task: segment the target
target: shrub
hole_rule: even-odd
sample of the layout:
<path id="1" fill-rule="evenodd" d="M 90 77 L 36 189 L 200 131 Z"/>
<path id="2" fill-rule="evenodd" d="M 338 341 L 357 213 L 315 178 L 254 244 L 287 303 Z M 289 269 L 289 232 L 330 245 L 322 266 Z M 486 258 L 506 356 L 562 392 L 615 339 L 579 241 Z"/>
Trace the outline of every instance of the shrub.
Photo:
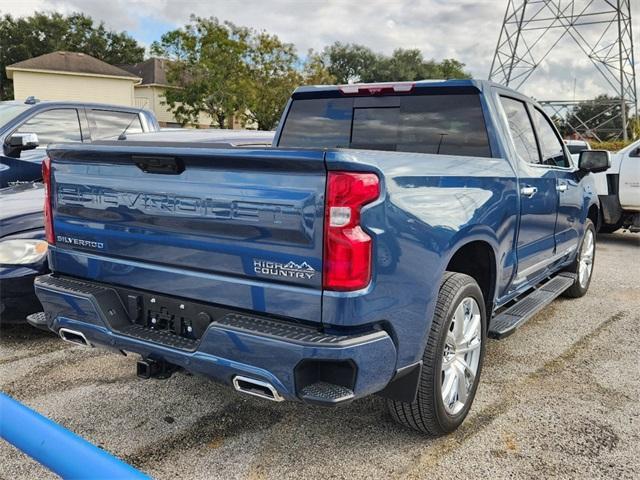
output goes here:
<path id="1" fill-rule="evenodd" d="M 590 141 L 591 148 L 599 150 L 608 150 L 614 152 L 619 150 L 632 143 L 632 140 L 627 141 L 619 140 L 615 140 L 613 141 L 603 141 L 605 142 Z"/>

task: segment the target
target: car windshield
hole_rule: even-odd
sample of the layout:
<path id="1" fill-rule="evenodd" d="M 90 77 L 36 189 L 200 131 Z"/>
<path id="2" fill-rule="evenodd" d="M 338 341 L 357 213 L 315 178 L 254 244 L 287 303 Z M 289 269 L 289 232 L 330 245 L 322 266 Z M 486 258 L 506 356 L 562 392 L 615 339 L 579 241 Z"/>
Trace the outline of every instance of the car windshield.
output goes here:
<path id="1" fill-rule="evenodd" d="M 18 104 L 10 103 L 0 103 L 0 129 L 21 113 L 25 111 L 30 107 L 27 105 Z"/>

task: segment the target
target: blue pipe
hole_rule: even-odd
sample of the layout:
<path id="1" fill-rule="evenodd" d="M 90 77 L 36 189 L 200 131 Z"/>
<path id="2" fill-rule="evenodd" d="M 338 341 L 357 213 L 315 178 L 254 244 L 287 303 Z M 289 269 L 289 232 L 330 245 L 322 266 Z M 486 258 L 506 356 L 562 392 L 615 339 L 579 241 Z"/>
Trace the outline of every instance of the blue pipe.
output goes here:
<path id="1" fill-rule="evenodd" d="M 43 416 L 21 404 L 0 391 L 0 437 L 31 457 L 64 479 L 147 479 L 151 478 L 132 467 Z"/>

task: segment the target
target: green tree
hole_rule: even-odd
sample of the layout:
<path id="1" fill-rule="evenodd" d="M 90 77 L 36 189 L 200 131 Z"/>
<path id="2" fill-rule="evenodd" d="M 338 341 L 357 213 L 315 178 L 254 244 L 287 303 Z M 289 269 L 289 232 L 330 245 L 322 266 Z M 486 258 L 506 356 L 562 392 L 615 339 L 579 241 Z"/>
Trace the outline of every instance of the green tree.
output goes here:
<path id="1" fill-rule="evenodd" d="M 308 52 L 306 60 L 304 64 L 302 73 L 303 79 L 303 83 L 306 85 L 331 85 L 337 83 L 336 77 L 330 73 L 327 64 L 327 60 L 321 52 L 315 52 L 312 48 Z"/>
<path id="2" fill-rule="evenodd" d="M 247 61 L 249 54 L 249 40 L 250 32 L 247 28 L 238 27 L 229 22 L 220 22 L 216 17 L 206 18 L 192 16 L 189 24 L 182 28 L 163 34 L 160 41 L 152 43 L 151 52 L 172 60 L 167 71 L 167 79 L 173 87 L 165 90 L 165 100 L 179 122 L 186 123 L 198 123 L 198 118 L 201 113 L 206 113 L 213 119 L 217 128 L 231 128 L 233 115 L 244 110 L 247 104 L 247 91 L 249 84 Z"/>
<path id="3" fill-rule="evenodd" d="M 250 89 L 248 91 L 246 117 L 257 124 L 259 130 L 271 130 L 276 126 L 288 99 L 295 88 L 302 83 L 302 75 L 297 71 L 296 66 L 298 59 L 295 48 L 292 44 L 284 43 L 276 36 L 263 32 L 252 32 L 249 42 L 248 67 Z"/>
<path id="4" fill-rule="evenodd" d="M 434 78 L 457 79 L 471 78 L 470 74 L 464 70 L 465 64 L 457 60 L 453 59 L 445 59 L 441 62 L 436 64 L 439 70 L 440 76 Z M 429 76 L 424 78 L 430 78 Z"/>
<path id="5" fill-rule="evenodd" d="M 111 64 L 128 63 L 135 63 L 143 60 L 144 48 L 126 33 L 107 30 L 102 22 L 96 25 L 90 17 L 80 13 L 75 13 L 65 16 L 59 13 L 47 13 L 37 12 L 30 17 L 17 18 L 7 13 L 0 18 L 0 100 L 13 99 L 13 82 L 6 77 L 6 67 L 14 63 L 55 51 L 71 51 L 85 53 Z"/>
<path id="6" fill-rule="evenodd" d="M 593 136 L 602 141 L 611 140 L 617 138 L 622 128 L 621 106 L 619 97 L 613 97 L 606 95 L 599 95 L 595 99 L 579 103 L 567 116 L 565 121 L 560 130 L 563 135 L 567 135 L 573 133 L 573 127 L 580 132 L 589 136 Z M 632 127 L 630 121 L 628 126 Z"/>
<path id="7" fill-rule="evenodd" d="M 376 82 L 405 80 L 409 81 L 427 78 L 424 74 L 425 64 L 422 54 L 418 49 L 412 49 L 408 50 L 402 49 L 396 49 L 390 57 L 380 56 L 374 69 L 373 68 L 368 77 L 364 77 L 362 81 L 369 82 Z"/>
<path id="8" fill-rule="evenodd" d="M 419 49 L 396 49 L 391 56 L 387 56 L 374 52 L 369 48 L 361 45 L 336 42 L 323 50 L 322 56 L 328 72 L 333 75 L 338 83 L 365 82 L 412 81 L 426 79 L 470 78 L 469 74 L 464 71 L 464 64 L 454 59 L 445 59 L 439 63 L 434 60 L 425 60 Z"/>
<path id="9" fill-rule="evenodd" d="M 324 49 L 323 54 L 326 58 L 327 69 L 332 76 L 335 77 L 337 83 L 344 84 L 351 82 L 366 81 L 365 78 L 370 78 L 372 73 L 375 69 L 379 62 L 380 56 L 376 54 L 368 47 L 356 44 L 345 44 L 337 42 Z"/>

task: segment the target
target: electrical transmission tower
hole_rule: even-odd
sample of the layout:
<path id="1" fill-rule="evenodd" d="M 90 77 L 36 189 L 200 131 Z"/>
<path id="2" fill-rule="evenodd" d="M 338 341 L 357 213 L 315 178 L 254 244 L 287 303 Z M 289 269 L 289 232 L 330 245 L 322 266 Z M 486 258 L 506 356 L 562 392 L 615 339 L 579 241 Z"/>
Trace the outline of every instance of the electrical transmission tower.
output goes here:
<path id="1" fill-rule="evenodd" d="M 580 119 L 575 115 L 568 114 L 571 129 L 580 136 L 591 135 L 597 128 L 601 133 L 617 123 L 623 126 L 613 135 L 627 139 L 627 123 L 633 111 L 637 114 L 637 93 L 635 75 L 631 17 L 631 2 L 640 0 L 509 0 L 491 68 L 489 79 L 517 89 L 526 82 L 546 58 L 555 50 L 562 48 L 561 41 L 571 39 L 590 60 L 606 83 L 610 93 L 615 99 L 600 107 L 607 108 L 596 117 Z M 539 102 L 551 108 L 557 114 L 574 112 L 575 107 L 583 102 L 547 99 Z"/>

